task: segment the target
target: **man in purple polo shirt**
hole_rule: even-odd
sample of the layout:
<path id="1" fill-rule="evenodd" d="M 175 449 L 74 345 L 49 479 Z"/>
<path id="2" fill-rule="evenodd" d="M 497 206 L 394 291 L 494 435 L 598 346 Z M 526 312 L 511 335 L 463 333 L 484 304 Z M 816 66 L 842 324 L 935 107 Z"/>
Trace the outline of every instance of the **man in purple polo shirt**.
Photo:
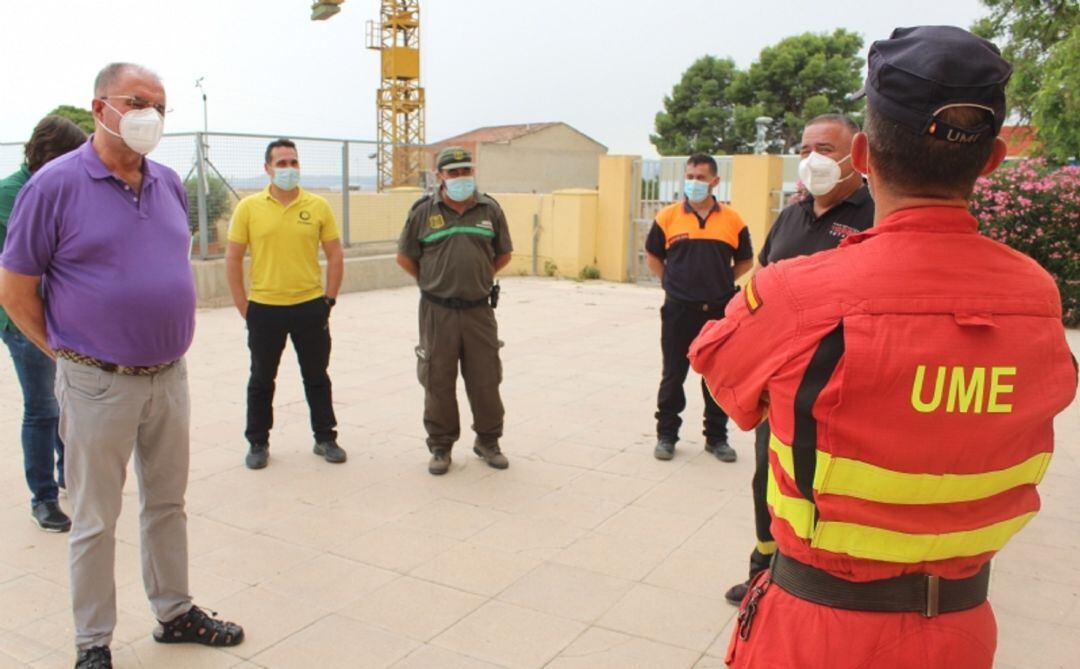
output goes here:
<path id="1" fill-rule="evenodd" d="M 144 586 L 159 625 L 153 633 L 157 642 L 195 642 L 217 646 L 238 644 L 244 631 L 234 624 L 214 619 L 193 604 L 189 591 L 185 494 L 189 460 L 189 401 L 184 354 L 192 343 L 196 294 L 188 258 L 189 242 L 186 193 L 175 172 L 144 157 L 160 140 L 166 96 L 158 76 L 139 65 L 116 63 L 106 66 L 97 76 L 92 107 L 97 131 L 85 145 L 39 170 L 25 186 L 14 206 L 0 268 L 0 301 L 23 334 L 57 362 L 56 392 L 60 409 L 60 434 L 66 446 L 66 479 L 73 508 L 73 525 L 70 538 L 71 582 L 79 669 L 112 667 L 109 645 L 116 622 L 114 570 L 115 530 L 128 461 L 134 451 L 141 498 L 140 525 Z M 43 303 L 37 287 L 45 281 L 48 300 Z"/>

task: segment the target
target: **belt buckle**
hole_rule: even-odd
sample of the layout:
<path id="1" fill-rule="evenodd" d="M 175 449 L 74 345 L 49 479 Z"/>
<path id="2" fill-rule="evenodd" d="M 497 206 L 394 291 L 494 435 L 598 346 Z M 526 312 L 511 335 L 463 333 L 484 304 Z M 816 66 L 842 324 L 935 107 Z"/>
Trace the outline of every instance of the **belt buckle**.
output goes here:
<path id="1" fill-rule="evenodd" d="M 936 617 L 939 613 L 940 591 L 940 576 L 927 574 L 926 579 L 926 604 L 924 612 L 924 616 L 928 618 Z"/>

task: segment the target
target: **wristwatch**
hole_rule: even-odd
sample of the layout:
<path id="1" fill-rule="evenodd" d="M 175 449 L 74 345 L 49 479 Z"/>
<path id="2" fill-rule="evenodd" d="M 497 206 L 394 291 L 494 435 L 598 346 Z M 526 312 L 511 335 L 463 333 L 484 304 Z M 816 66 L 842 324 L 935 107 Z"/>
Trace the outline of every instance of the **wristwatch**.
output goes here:
<path id="1" fill-rule="evenodd" d="M 329 307 L 334 307 L 336 304 L 336 299 L 332 297 L 325 295 L 324 296 L 324 300 Z"/>

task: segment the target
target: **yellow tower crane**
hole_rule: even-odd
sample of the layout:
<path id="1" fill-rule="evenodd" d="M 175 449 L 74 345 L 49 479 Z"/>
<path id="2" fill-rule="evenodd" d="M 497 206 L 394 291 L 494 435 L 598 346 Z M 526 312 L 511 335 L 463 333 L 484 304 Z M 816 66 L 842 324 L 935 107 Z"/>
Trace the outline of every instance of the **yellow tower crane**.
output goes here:
<path id="1" fill-rule="evenodd" d="M 422 172 L 425 137 L 424 108 L 424 90 L 420 85 L 420 19 L 419 0 L 381 0 L 380 20 L 367 22 L 367 48 L 381 51 L 381 85 L 377 92 L 377 184 L 380 191 L 393 186 L 418 186 Z M 312 6 L 312 20 L 324 20 L 339 12 L 343 0 L 316 0 Z"/>

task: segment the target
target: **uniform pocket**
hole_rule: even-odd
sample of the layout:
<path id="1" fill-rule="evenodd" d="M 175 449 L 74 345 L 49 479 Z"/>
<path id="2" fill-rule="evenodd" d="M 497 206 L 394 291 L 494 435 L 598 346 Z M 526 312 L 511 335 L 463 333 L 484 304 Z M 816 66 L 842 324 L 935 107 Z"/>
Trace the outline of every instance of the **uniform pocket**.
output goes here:
<path id="1" fill-rule="evenodd" d="M 417 345 L 414 349 L 417 359 L 417 377 L 420 384 L 426 388 L 430 372 L 430 357 L 429 352 L 421 346 Z"/>

